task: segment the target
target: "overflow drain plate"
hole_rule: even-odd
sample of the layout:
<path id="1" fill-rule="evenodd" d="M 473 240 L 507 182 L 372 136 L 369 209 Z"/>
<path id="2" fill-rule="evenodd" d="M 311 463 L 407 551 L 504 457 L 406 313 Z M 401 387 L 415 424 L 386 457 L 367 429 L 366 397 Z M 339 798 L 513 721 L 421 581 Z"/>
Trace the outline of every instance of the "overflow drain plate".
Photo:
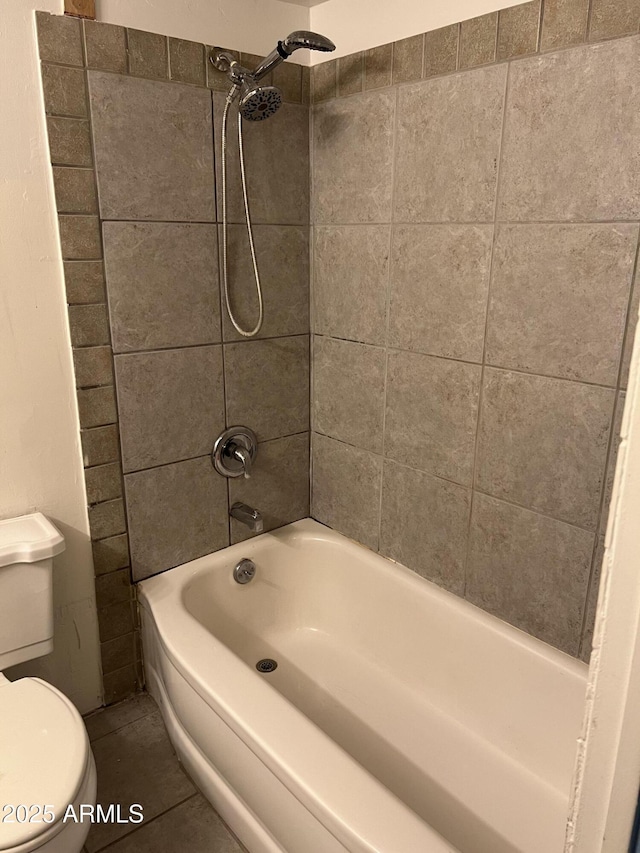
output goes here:
<path id="1" fill-rule="evenodd" d="M 276 669 L 278 665 L 276 661 L 272 659 L 266 658 L 258 661 L 256 665 L 257 670 L 262 673 L 268 673 L 272 672 Z"/>

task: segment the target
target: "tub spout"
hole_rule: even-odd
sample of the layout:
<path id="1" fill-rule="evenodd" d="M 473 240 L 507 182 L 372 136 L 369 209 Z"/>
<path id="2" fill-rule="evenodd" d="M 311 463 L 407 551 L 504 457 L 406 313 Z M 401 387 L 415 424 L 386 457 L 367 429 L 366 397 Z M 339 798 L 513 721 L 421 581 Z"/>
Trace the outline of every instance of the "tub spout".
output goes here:
<path id="1" fill-rule="evenodd" d="M 241 502 L 237 502 L 232 505 L 229 515 L 249 527 L 252 532 L 259 533 L 263 532 L 263 519 L 261 513 L 257 510 Z"/>

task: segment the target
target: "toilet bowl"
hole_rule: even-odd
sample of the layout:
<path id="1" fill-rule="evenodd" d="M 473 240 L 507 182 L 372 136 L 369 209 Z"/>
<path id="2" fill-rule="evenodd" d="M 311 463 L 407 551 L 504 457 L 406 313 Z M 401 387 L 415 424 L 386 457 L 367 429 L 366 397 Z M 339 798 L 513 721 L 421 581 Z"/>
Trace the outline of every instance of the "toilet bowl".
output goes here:
<path id="1" fill-rule="evenodd" d="M 45 517 L 38 513 L 16 519 L 0 521 L 0 853 L 80 853 L 90 827 L 90 811 L 96 800 L 96 769 L 85 726 L 75 706 L 55 687 L 38 678 L 27 678 L 11 681 L 2 674 L 1 670 L 50 652 L 53 646 L 52 557 L 64 549 L 64 539 Z"/>

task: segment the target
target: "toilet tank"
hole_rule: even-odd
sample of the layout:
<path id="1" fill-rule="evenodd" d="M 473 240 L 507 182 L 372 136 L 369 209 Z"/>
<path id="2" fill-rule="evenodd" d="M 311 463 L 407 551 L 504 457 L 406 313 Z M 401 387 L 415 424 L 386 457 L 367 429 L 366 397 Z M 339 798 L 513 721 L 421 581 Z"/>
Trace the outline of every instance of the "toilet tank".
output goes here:
<path id="1" fill-rule="evenodd" d="M 53 610 L 52 579 L 53 557 L 65 550 L 64 538 L 49 520 L 39 512 L 15 518 L 0 520 L 0 672 L 8 667 L 50 653 L 53 648 Z"/>

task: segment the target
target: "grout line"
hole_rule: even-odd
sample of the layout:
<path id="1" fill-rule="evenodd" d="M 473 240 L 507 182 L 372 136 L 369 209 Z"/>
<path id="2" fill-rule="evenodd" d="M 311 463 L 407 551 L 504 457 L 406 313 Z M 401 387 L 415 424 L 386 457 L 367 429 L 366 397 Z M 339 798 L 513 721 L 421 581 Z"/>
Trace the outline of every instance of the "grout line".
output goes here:
<path id="1" fill-rule="evenodd" d="M 595 535 L 596 531 L 567 520 L 553 516 L 537 508 L 522 504 L 504 497 L 493 494 L 480 488 L 474 487 L 470 484 L 464 484 L 439 475 L 427 469 L 410 465 L 403 461 L 398 460 L 388 455 L 384 457 L 379 453 L 354 444 L 343 439 L 314 430 L 312 435 L 316 435 L 368 454 L 382 460 L 382 462 L 390 462 L 407 470 L 413 471 L 454 486 L 469 492 L 474 492 L 496 501 L 570 527 L 590 535 Z"/>
<path id="2" fill-rule="evenodd" d="M 384 348 L 385 352 L 384 363 L 384 381 L 382 405 L 382 460 L 380 478 L 380 491 L 378 513 L 377 551 L 380 551 L 382 535 L 383 513 L 384 473 L 385 468 L 386 422 L 389 369 L 389 336 L 391 312 L 391 295 L 393 278 L 392 263 L 392 251 L 395 228 L 394 224 L 390 224 L 388 231 L 388 239 L 387 276 L 385 300 L 385 329 Z M 396 89 L 394 105 L 393 125 L 391 190 L 390 209 L 392 220 L 395 207 L 395 200 L 397 177 L 398 151 L 399 93 Z M 424 69 L 425 45 L 425 40 L 423 35 L 423 67 Z"/>
<path id="3" fill-rule="evenodd" d="M 159 469 L 186 462 L 202 459 L 209 459 L 211 455 L 210 451 L 206 453 L 184 458 L 175 459 L 169 462 L 163 462 L 159 464 L 137 469 L 123 471 L 123 477 Z M 305 429 L 282 435 L 260 440 L 257 444 L 262 445 L 269 443 L 307 434 L 311 430 Z M 92 504 L 94 506 L 119 499 L 119 498 L 110 499 Z M 100 466 L 88 466 L 94 468 Z M 109 465 L 114 463 L 103 463 Z M 109 426 L 110 424 L 104 425 Z"/>
<path id="4" fill-rule="evenodd" d="M 110 735 L 115 734 L 149 716 L 155 711 L 159 710 L 154 701 L 149 710 L 134 719 L 130 720 L 95 738 L 90 741 L 92 745 L 102 740 Z M 89 717 L 83 718 L 83 722 L 91 717 L 107 713 L 125 703 L 134 700 L 135 695 L 109 706 L 104 706 L 93 713 Z M 120 639 L 120 636 L 126 636 L 130 633 L 134 635 L 138 632 L 135 627 L 129 632 L 112 639 Z M 128 668 L 129 664 L 121 668 Z M 119 670 L 113 670 L 116 672 Z"/>
<path id="5" fill-rule="evenodd" d="M 591 27 L 593 8 L 593 4 L 592 0 L 589 0 L 587 11 L 587 15 L 585 24 L 584 39 L 584 44 L 590 44 Z"/>
<path id="6" fill-rule="evenodd" d="M 498 154 L 494 204 L 494 220 L 485 309 L 482 363 L 479 381 L 473 463 L 472 462 L 471 490 L 464 569 L 464 581 L 462 597 L 467 598 L 469 566 L 471 558 L 472 527 L 474 508 L 474 493 L 477 482 L 479 463 L 479 451 L 481 432 L 487 352 L 487 344 L 490 319 L 491 289 L 496 251 L 496 239 L 498 231 L 497 220 L 501 187 L 502 163 L 508 111 L 508 100 L 510 76 L 510 65 L 507 65 L 503 94 L 502 123 Z"/>
<path id="7" fill-rule="evenodd" d="M 159 353 L 165 353 L 190 349 L 194 349 L 218 347 L 224 348 L 230 346 L 249 344 L 276 340 L 288 340 L 294 338 L 305 338 L 309 333 L 297 333 L 293 334 L 278 335 L 266 337 L 261 337 L 250 340 L 233 340 L 209 342 L 195 344 L 175 345 L 164 347 L 157 347 L 150 349 L 118 351 L 114 351 L 114 356 L 118 358 L 137 355 L 145 355 Z M 89 349 L 98 346 L 106 346 L 106 344 L 90 344 L 85 346 L 75 346 L 74 349 Z M 103 305 L 106 303 L 77 303 L 84 305 Z M 72 303 L 70 307 L 76 307 L 76 303 Z"/>
<path id="8" fill-rule="evenodd" d="M 198 790 L 195 790 L 194 792 L 182 800 L 176 803 L 148 820 L 143 821 L 139 826 L 136 826 L 129 831 L 110 842 L 103 847 L 97 848 L 93 853 L 101 853 L 103 851 L 115 848 L 120 842 L 131 837 L 160 818 L 172 811 L 178 807 L 199 796 Z"/>
<path id="9" fill-rule="evenodd" d="M 576 379 L 532 371 L 500 364 L 487 363 L 483 365 L 483 361 L 475 361 L 434 353 L 425 352 L 421 350 L 408 349 L 395 345 L 387 345 L 390 351 L 412 355 L 423 356 L 427 358 L 449 361 L 474 367 L 486 367 L 487 369 L 560 382 L 566 382 L 606 390 L 616 391 L 617 386 L 613 384 L 605 384 L 582 379 Z M 355 339 L 345 338 L 322 332 L 318 332 L 313 336 L 327 338 L 336 341 L 356 344 L 374 349 L 385 349 L 385 346 Z"/>

